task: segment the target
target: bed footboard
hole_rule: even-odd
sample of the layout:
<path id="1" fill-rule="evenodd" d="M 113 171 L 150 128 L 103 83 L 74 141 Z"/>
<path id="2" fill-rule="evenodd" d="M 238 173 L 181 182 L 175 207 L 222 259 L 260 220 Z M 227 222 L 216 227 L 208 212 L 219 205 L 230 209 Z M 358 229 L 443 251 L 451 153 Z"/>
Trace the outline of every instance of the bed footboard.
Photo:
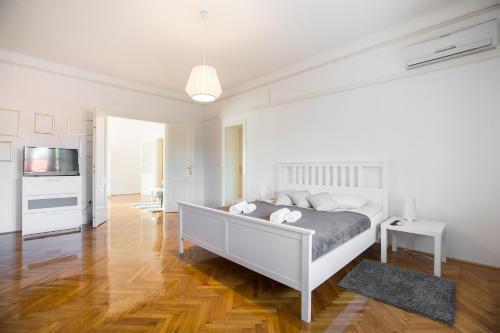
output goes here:
<path id="1" fill-rule="evenodd" d="M 312 259 L 312 240 L 313 230 L 305 229 L 292 226 L 271 223 L 247 216 L 231 214 L 227 212 L 180 201 L 179 253 L 184 253 L 184 239 L 189 241 L 214 253 L 297 290 L 301 291 L 301 318 L 308 323 L 311 319 L 311 286 L 310 271 Z"/>

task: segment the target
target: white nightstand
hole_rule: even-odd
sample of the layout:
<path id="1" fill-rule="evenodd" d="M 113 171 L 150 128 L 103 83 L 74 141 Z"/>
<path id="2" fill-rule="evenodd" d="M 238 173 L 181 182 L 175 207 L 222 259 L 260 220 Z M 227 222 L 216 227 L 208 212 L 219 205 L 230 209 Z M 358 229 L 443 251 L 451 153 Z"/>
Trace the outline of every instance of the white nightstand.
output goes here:
<path id="1" fill-rule="evenodd" d="M 434 276 L 441 276 L 441 261 L 446 263 L 445 242 L 445 234 L 446 224 L 442 222 L 419 220 L 415 222 L 408 222 L 398 217 L 392 217 L 381 224 L 381 262 L 386 263 L 387 261 L 387 230 L 391 230 L 392 240 L 392 251 L 397 251 L 397 246 L 396 231 L 428 236 L 434 237 Z M 404 225 L 400 226 L 393 226 L 389 224 L 396 220 L 404 221 Z"/>

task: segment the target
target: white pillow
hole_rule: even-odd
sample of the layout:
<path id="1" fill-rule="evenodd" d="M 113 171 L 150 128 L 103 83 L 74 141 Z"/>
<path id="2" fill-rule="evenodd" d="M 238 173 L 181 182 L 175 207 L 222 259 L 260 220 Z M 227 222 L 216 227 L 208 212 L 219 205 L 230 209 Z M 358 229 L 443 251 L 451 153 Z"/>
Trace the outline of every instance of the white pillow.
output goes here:
<path id="1" fill-rule="evenodd" d="M 364 197 L 359 195 L 341 194 L 335 194 L 337 195 L 333 195 L 333 200 L 338 204 L 339 208 L 344 209 L 354 209 L 359 208 L 363 206 L 367 203 L 367 201 Z"/>
<path id="2" fill-rule="evenodd" d="M 294 190 L 284 190 L 282 191 L 276 191 L 275 194 L 276 201 L 275 202 L 276 205 L 293 205 L 293 202 L 289 194 L 296 191 Z"/>
<path id="3" fill-rule="evenodd" d="M 315 210 L 318 211 L 328 211 L 333 210 L 339 207 L 337 203 L 336 203 L 328 193 L 324 192 L 325 193 L 321 193 L 307 196 L 306 198 L 310 203 Z"/>
<path id="4" fill-rule="evenodd" d="M 292 192 L 288 194 L 289 196 L 292 200 L 295 205 L 301 208 L 310 208 L 311 206 L 309 202 L 306 198 L 310 195 L 310 192 L 306 190 L 302 191 L 298 191 Z"/>

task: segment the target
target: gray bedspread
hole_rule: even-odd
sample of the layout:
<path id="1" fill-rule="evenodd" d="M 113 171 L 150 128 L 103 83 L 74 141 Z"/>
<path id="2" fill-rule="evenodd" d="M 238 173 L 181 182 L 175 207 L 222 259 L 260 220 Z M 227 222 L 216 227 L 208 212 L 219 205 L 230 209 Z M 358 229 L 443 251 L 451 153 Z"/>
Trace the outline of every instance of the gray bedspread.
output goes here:
<path id="1" fill-rule="evenodd" d="M 270 215 L 277 210 L 285 207 L 291 210 L 298 210 L 302 212 L 302 218 L 298 221 L 294 223 L 283 223 L 291 225 L 316 231 L 312 238 L 312 259 L 314 260 L 334 249 L 357 235 L 370 228 L 371 224 L 370 219 L 365 215 L 358 213 L 345 211 L 333 212 L 321 212 L 310 209 L 276 205 L 263 201 L 255 201 L 254 203 L 258 208 L 250 214 L 241 214 L 253 217 L 268 220 Z"/>

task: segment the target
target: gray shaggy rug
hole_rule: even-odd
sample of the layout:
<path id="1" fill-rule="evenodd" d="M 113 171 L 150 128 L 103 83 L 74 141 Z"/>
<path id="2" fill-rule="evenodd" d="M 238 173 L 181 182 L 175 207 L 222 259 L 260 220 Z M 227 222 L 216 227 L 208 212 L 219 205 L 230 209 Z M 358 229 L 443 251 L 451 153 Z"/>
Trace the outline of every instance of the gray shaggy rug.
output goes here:
<path id="1" fill-rule="evenodd" d="M 347 289 L 414 313 L 439 321 L 443 322 L 451 326 L 454 322 L 456 298 L 456 293 L 455 282 L 431 275 L 402 268 L 366 259 L 364 259 L 338 283 L 340 287 Z"/>

